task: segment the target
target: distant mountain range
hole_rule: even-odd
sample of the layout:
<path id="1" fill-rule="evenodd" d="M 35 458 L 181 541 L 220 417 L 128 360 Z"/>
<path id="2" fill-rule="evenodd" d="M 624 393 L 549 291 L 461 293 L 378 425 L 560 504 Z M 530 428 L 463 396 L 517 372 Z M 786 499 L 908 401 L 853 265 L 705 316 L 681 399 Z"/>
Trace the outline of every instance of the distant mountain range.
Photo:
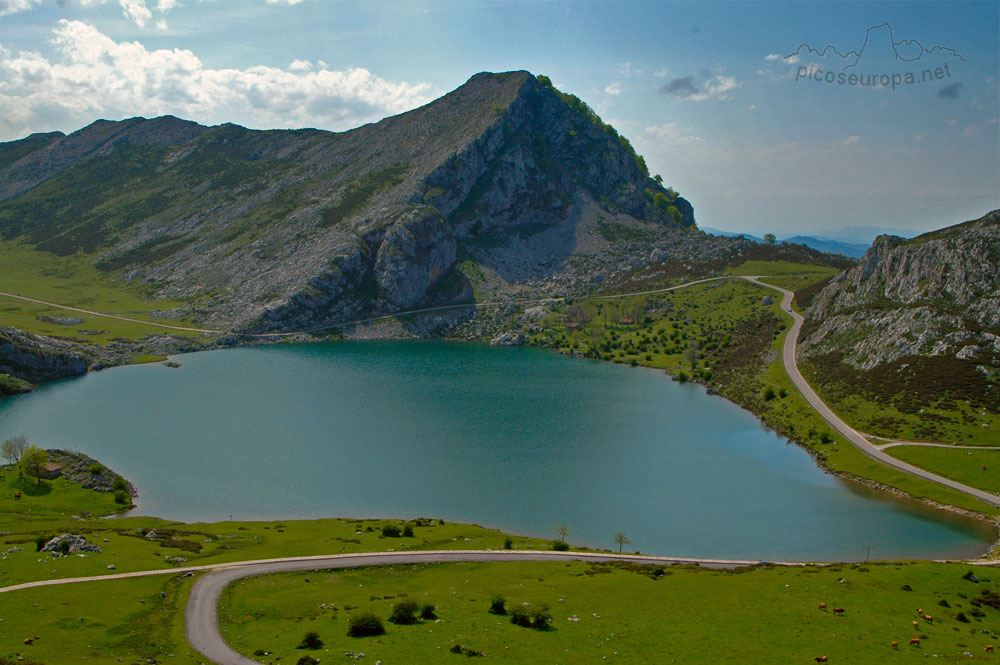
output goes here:
<path id="1" fill-rule="evenodd" d="M 861 258 L 876 237 L 885 234 L 903 237 L 911 237 L 918 235 L 916 231 L 883 227 L 853 226 L 823 235 L 802 235 L 776 234 L 778 241 L 804 245 L 822 252 L 834 253 L 856 258 Z M 705 232 L 725 237 L 741 237 L 759 243 L 765 242 L 763 238 L 746 233 L 730 232 L 708 227 L 701 227 Z"/>

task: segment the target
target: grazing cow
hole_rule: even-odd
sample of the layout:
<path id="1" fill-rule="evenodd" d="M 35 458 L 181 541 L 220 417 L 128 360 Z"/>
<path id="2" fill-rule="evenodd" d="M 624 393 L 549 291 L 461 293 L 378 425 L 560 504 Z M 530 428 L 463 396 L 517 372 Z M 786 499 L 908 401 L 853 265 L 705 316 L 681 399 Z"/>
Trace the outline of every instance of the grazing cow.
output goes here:
<path id="1" fill-rule="evenodd" d="M 914 638 L 910 639 L 909 644 L 910 645 L 920 646 L 920 639 L 918 638 Z"/>
<path id="2" fill-rule="evenodd" d="M 913 621 L 913 626 L 915 629 L 919 627 L 919 625 L 918 621 Z"/>
<path id="3" fill-rule="evenodd" d="M 822 610 L 826 610 L 827 608 L 827 603 L 823 602 L 822 601 L 819 605 L 819 609 Z"/>
<path id="4" fill-rule="evenodd" d="M 828 657 L 826 656 L 818 656 L 813 659 L 818 663 L 823 663 L 828 662 Z"/>
<path id="5" fill-rule="evenodd" d="M 994 645 L 990 644 L 985 647 L 985 651 L 990 653 L 994 651 Z"/>
<path id="6" fill-rule="evenodd" d="M 23 643 L 26 645 L 32 645 L 34 640 L 34 638 L 26 638 Z"/>
<path id="7" fill-rule="evenodd" d="M 840 607 L 835 607 L 833 610 L 834 614 L 844 614 L 845 610 L 844 608 Z"/>
<path id="8" fill-rule="evenodd" d="M 896 649 L 898 649 L 898 641 L 892 641 L 891 644 L 891 648 Z"/>
<path id="9" fill-rule="evenodd" d="M 925 620 L 930 623 L 933 623 L 933 617 L 930 615 L 925 615 L 923 616 L 924 620 Z"/>

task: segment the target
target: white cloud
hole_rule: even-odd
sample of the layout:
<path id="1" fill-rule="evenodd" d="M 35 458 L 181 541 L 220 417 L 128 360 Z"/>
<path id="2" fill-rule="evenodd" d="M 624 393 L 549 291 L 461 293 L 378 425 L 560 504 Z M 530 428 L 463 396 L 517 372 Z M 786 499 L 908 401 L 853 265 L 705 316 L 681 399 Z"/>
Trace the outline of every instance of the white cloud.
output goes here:
<path id="1" fill-rule="evenodd" d="M 36 5 L 41 4 L 42 0 L 0 0 L 0 16 L 12 14 L 28 10 Z"/>
<path id="2" fill-rule="evenodd" d="M 781 59 L 782 56 L 779 54 L 770 54 L 764 57 L 764 59 L 768 61 L 775 61 Z"/>
<path id="3" fill-rule="evenodd" d="M 639 76 L 644 74 L 644 70 L 634 66 L 632 62 L 627 62 L 619 65 L 619 74 L 626 77 Z"/>
<path id="4" fill-rule="evenodd" d="M 727 100 L 731 97 L 726 93 L 742 85 L 735 78 L 720 74 L 713 75 L 707 71 L 703 72 L 704 80 L 696 80 L 694 75 L 673 79 L 660 87 L 660 92 L 677 98 L 690 101 L 720 100 Z"/>
<path id="5" fill-rule="evenodd" d="M 857 144 L 861 142 L 861 137 L 857 135 L 852 135 L 846 139 L 841 142 L 841 146 L 848 146 Z"/>
<path id="6" fill-rule="evenodd" d="M 751 105 L 747 106 L 747 110 L 752 111 L 757 109 L 757 108 L 756 104 L 749 104 Z"/>
<path id="7" fill-rule="evenodd" d="M 386 81 L 364 69 L 333 70 L 301 61 L 288 69 L 257 65 L 242 69 L 207 69 L 195 53 L 181 49 L 149 51 L 140 42 L 115 42 L 88 23 L 60 20 L 52 33 L 57 52 L 50 60 L 36 52 L 13 52 L 0 48 L 0 141 L 17 138 L 33 131 L 51 130 L 55 121 L 62 127 L 74 127 L 100 117 L 109 119 L 170 114 L 205 123 L 229 121 L 262 128 L 311 126 L 342 130 L 413 108 L 428 101 L 429 84 Z"/>
<path id="8" fill-rule="evenodd" d="M 133 21 L 139 28 L 144 28 L 152 17 L 152 13 L 146 5 L 145 0 L 119 0 L 124 16 Z"/>
<path id="9" fill-rule="evenodd" d="M 622 93 L 622 85 L 618 82 L 614 82 L 604 88 L 604 92 L 609 95 L 616 96 Z"/>
<path id="10" fill-rule="evenodd" d="M 703 139 L 690 133 L 690 130 L 682 129 L 676 122 L 668 122 L 660 125 L 644 127 L 645 132 L 665 141 L 676 144 L 687 144 L 702 143 Z"/>
<path id="11" fill-rule="evenodd" d="M 283 4 L 294 5 L 299 4 L 300 0 L 266 0 L 267 4 L 271 5 L 278 4 Z"/>

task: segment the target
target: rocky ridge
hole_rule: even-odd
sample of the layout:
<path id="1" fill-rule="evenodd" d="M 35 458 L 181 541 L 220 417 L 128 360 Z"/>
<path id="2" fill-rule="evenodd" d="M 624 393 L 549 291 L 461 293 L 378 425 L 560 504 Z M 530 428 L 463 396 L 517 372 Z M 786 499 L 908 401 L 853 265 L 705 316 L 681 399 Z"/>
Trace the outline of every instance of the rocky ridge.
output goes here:
<path id="1" fill-rule="evenodd" d="M 906 240 L 892 236 L 879 236 L 857 266 L 837 274 L 814 298 L 806 313 L 807 323 L 800 340 L 799 353 L 802 357 L 834 352 L 842 354 L 843 361 L 859 369 L 869 369 L 909 356 L 946 356 L 978 362 L 982 372 L 992 376 L 1000 370 L 1000 211 L 996 210 L 979 219 Z"/>

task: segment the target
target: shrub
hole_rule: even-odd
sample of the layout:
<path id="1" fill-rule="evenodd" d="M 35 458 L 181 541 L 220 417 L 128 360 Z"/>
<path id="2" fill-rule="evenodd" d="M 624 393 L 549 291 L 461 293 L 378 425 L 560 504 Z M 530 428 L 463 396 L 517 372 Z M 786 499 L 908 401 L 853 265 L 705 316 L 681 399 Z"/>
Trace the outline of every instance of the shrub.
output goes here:
<path id="1" fill-rule="evenodd" d="M 374 614 L 369 612 L 354 615 L 349 619 L 348 636 L 355 637 L 360 637 L 381 635 L 385 633 L 385 629 L 379 618 Z"/>
<path id="2" fill-rule="evenodd" d="M 114 498 L 115 502 L 121 505 L 129 505 L 131 502 L 131 497 L 127 491 L 123 490 L 118 490 L 114 492 Z"/>
<path id="3" fill-rule="evenodd" d="M 505 606 L 506 599 L 502 595 L 496 594 L 491 600 L 491 605 L 489 609 L 489 612 L 496 615 L 506 615 L 507 613 Z"/>
<path id="4" fill-rule="evenodd" d="M 410 600 L 405 600 L 394 605 L 389 621 L 398 625 L 407 625 L 417 623 L 416 613 L 422 608 L 414 601 Z"/>
<path id="5" fill-rule="evenodd" d="M 531 620 L 531 627 L 536 630 L 544 630 L 549 628 L 549 625 L 552 619 L 548 605 L 542 605 L 534 606 L 529 613 Z"/>
<path id="6" fill-rule="evenodd" d="M 568 551 L 570 548 L 569 544 L 564 541 L 560 540 L 555 540 L 552 545 L 552 549 L 556 551 Z"/>
<path id="7" fill-rule="evenodd" d="M 315 631 L 308 631 L 304 636 L 300 644 L 295 648 L 300 649 L 309 649 L 313 650 L 322 648 L 324 646 L 324 642 L 319 637 L 318 633 Z"/>
<path id="8" fill-rule="evenodd" d="M 687 381 L 689 377 L 688 376 L 684 371 L 680 371 L 678 375 L 678 381 L 682 383 L 683 383 Z"/>
<path id="9" fill-rule="evenodd" d="M 296 665 L 319 665 L 320 661 L 308 655 L 304 655 L 297 661 Z"/>
<path id="10" fill-rule="evenodd" d="M 513 543 L 512 539 L 510 537 L 506 537 L 504 541 L 504 549 L 508 550 L 512 550 Z"/>
<path id="11" fill-rule="evenodd" d="M 48 541 L 49 537 L 42 535 L 35 537 L 36 551 L 41 551 L 42 549 Z"/>
<path id="12" fill-rule="evenodd" d="M 776 397 L 776 393 L 773 387 L 768 386 L 765 390 L 763 394 L 763 399 L 766 401 L 771 401 Z"/>
<path id="13" fill-rule="evenodd" d="M 528 614 L 527 610 L 523 607 L 516 607 L 511 614 L 511 623 L 522 627 L 531 627 L 531 619 Z"/>
<path id="14" fill-rule="evenodd" d="M 388 537 L 397 538 L 401 536 L 401 531 L 399 527 L 394 525 L 383 525 L 381 528 L 381 533 L 383 537 Z"/>
<path id="15" fill-rule="evenodd" d="M 423 606 L 421 611 L 420 618 L 426 620 L 434 620 L 438 618 L 436 614 L 434 605 L 428 604 Z"/>
<path id="16" fill-rule="evenodd" d="M 98 463 L 93 463 L 89 468 L 89 473 L 92 475 L 98 475 L 102 474 L 105 468 L 102 464 Z"/>
<path id="17" fill-rule="evenodd" d="M 414 537 L 414 532 L 413 527 L 409 524 L 405 524 L 402 533 L 402 537 Z"/>
<path id="18" fill-rule="evenodd" d="M 127 492 L 129 488 L 127 482 L 124 478 L 120 476 L 116 476 L 113 482 L 112 487 L 112 491 L 123 491 Z"/>

